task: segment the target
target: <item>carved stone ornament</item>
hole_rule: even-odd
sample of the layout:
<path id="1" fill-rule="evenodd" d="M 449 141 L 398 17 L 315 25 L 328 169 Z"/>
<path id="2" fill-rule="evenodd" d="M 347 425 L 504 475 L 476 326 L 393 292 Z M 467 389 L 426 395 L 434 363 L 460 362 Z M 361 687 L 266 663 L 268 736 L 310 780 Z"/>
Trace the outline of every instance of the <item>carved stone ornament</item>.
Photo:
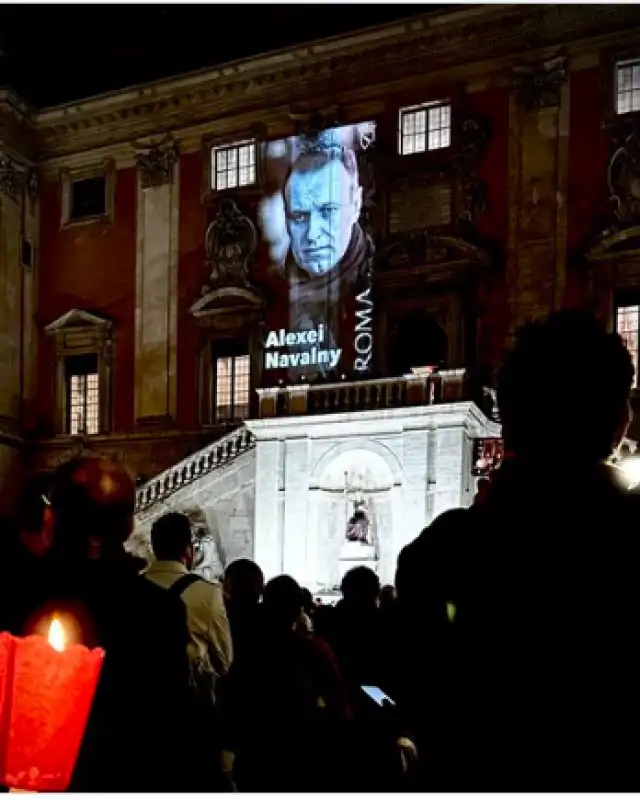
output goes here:
<path id="1" fill-rule="evenodd" d="M 142 188 L 148 188 L 161 186 L 173 182 L 173 169 L 179 158 L 177 146 L 169 134 L 160 142 L 146 149 L 134 142 L 134 146 L 141 149 L 136 154 L 136 163 L 140 171 Z"/>
<path id="2" fill-rule="evenodd" d="M 479 117 L 465 118 L 460 127 L 460 150 L 457 160 L 458 181 L 461 193 L 461 204 L 458 216 L 458 226 L 467 227 L 474 224 L 478 216 L 486 210 L 487 204 L 487 187 L 485 182 L 479 177 L 478 170 L 484 156 L 490 137 L 490 128 L 486 119 Z"/>
<path id="3" fill-rule="evenodd" d="M 26 184 L 27 192 L 32 203 L 37 200 L 39 185 L 37 174 L 34 169 L 29 169 L 26 174 Z"/>
<path id="4" fill-rule="evenodd" d="M 251 289 L 249 274 L 249 267 L 257 247 L 257 234 L 253 222 L 239 210 L 234 200 L 227 198 L 221 200 L 218 212 L 206 231 L 205 240 L 205 249 L 207 266 L 210 271 L 210 286 L 205 287 L 203 291 L 209 291 L 227 287 Z"/>
<path id="5" fill-rule="evenodd" d="M 485 263 L 487 259 L 485 253 L 475 246 L 458 237 L 450 236 L 435 236 L 424 230 L 398 234 L 390 238 L 385 247 L 378 252 L 375 260 L 382 270 L 389 269 L 393 270 L 411 267 L 450 263 Z"/>
<path id="6" fill-rule="evenodd" d="M 6 153 L 0 151 L 0 192 L 14 199 L 18 199 L 23 187 L 26 183 L 25 168 L 18 164 Z"/>
<path id="7" fill-rule="evenodd" d="M 518 67 L 514 70 L 515 74 L 515 88 L 517 89 L 519 102 L 526 111 L 533 112 L 548 108 L 554 108 L 560 106 L 560 92 L 567 79 L 567 71 L 564 57 L 558 57 L 545 62 L 540 66 L 530 66 Z"/>
<path id="8" fill-rule="evenodd" d="M 609 162 L 607 176 L 610 200 L 614 205 L 616 218 L 624 225 L 632 225 L 640 221 L 640 121 L 636 119 L 631 121 L 615 138 L 616 148 Z"/>

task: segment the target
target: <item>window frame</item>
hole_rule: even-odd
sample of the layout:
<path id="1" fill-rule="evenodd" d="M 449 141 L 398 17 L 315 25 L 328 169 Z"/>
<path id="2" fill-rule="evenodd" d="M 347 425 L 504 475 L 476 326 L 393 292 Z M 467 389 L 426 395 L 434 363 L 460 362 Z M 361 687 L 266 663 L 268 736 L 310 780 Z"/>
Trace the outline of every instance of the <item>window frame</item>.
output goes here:
<path id="1" fill-rule="evenodd" d="M 210 142 L 208 146 L 209 158 L 209 182 L 208 192 L 215 194 L 231 191 L 237 192 L 256 189 L 259 185 L 260 150 L 259 141 L 255 136 L 249 136 L 232 141 L 220 141 Z M 243 184 L 237 183 L 233 186 L 227 185 L 223 187 L 218 186 L 218 175 L 230 170 L 218 170 L 217 158 L 222 152 L 236 151 L 236 176 L 239 182 L 240 164 L 240 149 L 252 144 L 253 163 L 248 165 L 253 167 L 253 181 Z"/>
<path id="2" fill-rule="evenodd" d="M 613 67 L 613 108 L 615 116 L 622 117 L 632 114 L 636 114 L 640 112 L 640 56 L 636 57 L 615 59 Z M 630 108 L 624 112 L 620 110 L 620 102 L 621 91 L 619 86 L 620 70 L 627 68 L 631 68 L 631 88 L 621 93 L 630 95 L 632 102 L 634 92 L 637 92 L 639 100 L 637 108 Z M 633 84 L 633 68 L 638 68 L 638 83 L 635 90 Z"/>
<path id="3" fill-rule="evenodd" d="M 111 321 L 77 309 L 73 309 L 44 328 L 46 334 L 53 337 L 55 341 L 56 376 L 55 381 L 55 410 L 54 429 L 56 435 L 67 436 L 98 436 L 108 433 L 112 430 L 112 375 L 113 331 Z M 98 380 L 98 424 L 96 433 L 72 434 L 70 422 L 70 404 L 68 364 L 71 358 L 88 356 L 96 357 Z"/>
<path id="4" fill-rule="evenodd" d="M 251 412 L 251 356 L 248 346 L 241 347 L 235 342 L 233 347 L 220 349 L 214 345 L 212 355 L 212 401 L 212 416 L 215 424 L 239 422 L 249 417 Z M 218 362 L 228 359 L 231 363 L 231 372 L 229 384 L 229 393 L 230 403 L 223 405 L 219 405 L 218 400 L 220 394 L 219 383 Z M 246 401 L 242 403 L 236 402 L 236 394 L 238 390 L 236 383 L 238 375 L 236 371 L 237 359 L 246 359 L 247 371 L 241 375 L 247 380 L 247 393 Z M 236 413 L 239 406 L 243 408 L 244 416 L 240 416 Z M 220 410 L 227 410 L 227 414 L 220 414 Z"/>
<path id="5" fill-rule="evenodd" d="M 398 109 L 397 126 L 397 152 L 400 157 L 423 156 L 439 152 L 446 152 L 451 150 L 453 142 L 453 129 L 452 125 L 453 105 L 450 99 L 439 99 L 409 106 L 403 106 Z M 414 136 L 422 134 L 425 138 L 425 145 L 423 149 L 406 152 L 404 139 L 408 137 L 405 131 L 405 120 L 408 115 L 425 111 L 425 131 L 409 134 Z M 429 112 L 437 109 L 441 110 L 445 108 L 449 109 L 448 127 L 438 127 L 431 130 L 429 123 Z M 448 141 L 447 145 L 429 148 L 429 140 L 431 133 L 448 130 Z"/>
<path id="6" fill-rule="evenodd" d="M 80 170 L 63 170 L 60 175 L 61 187 L 61 228 L 67 228 L 93 224 L 98 222 L 107 223 L 113 223 L 114 217 L 115 165 L 113 161 L 108 161 Z M 105 210 L 103 214 L 89 216 L 75 219 L 71 217 L 73 202 L 73 184 L 82 181 L 99 177 L 104 178 L 105 186 Z"/>

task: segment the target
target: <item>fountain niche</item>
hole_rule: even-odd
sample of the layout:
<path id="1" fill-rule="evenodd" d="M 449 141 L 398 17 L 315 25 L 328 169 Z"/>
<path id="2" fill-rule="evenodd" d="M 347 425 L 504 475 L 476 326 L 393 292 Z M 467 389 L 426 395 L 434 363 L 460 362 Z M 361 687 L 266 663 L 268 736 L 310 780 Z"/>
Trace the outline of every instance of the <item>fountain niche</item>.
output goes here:
<path id="1" fill-rule="evenodd" d="M 337 589 L 346 572 L 357 566 L 365 566 L 384 576 L 393 568 L 393 544 L 391 492 L 393 487 L 392 473 L 382 457 L 376 453 L 365 449 L 354 449 L 340 454 L 326 467 L 318 483 L 316 495 L 318 528 L 316 562 L 317 588 L 325 590 Z"/>

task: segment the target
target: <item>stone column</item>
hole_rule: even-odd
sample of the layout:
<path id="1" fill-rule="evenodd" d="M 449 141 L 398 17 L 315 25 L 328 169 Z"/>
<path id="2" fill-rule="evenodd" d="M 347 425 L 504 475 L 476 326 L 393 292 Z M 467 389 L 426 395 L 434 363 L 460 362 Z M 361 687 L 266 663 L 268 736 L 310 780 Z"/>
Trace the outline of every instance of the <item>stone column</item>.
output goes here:
<path id="1" fill-rule="evenodd" d="M 566 207 L 568 174 L 569 90 L 564 59 L 556 58 L 536 68 L 524 68 L 518 71 L 510 100 L 509 123 L 509 234 L 507 268 L 507 283 L 510 305 L 509 334 L 525 322 L 543 317 L 562 304 L 565 281 L 567 220 Z"/>
<path id="2" fill-rule="evenodd" d="M 137 154 L 138 174 L 136 293 L 135 328 L 135 413 L 136 423 L 164 425 L 175 419 L 177 388 L 176 384 L 177 336 L 179 201 L 179 160 L 175 144 L 163 144 Z"/>

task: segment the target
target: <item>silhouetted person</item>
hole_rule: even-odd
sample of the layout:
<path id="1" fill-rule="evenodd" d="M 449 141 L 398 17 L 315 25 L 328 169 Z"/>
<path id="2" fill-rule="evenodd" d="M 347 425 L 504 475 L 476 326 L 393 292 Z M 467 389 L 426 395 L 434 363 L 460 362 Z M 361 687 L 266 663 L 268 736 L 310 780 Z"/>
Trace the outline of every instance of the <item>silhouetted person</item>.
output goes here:
<path id="1" fill-rule="evenodd" d="M 232 639 L 235 657 L 241 654 L 247 643 L 251 643 L 259 631 L 262 610 L 260 606 L 260 602 L 264 589 L 264 576 L 259 566 L 253 560 L 241 558 L 231 562 L 226 568 L 223 583 L 223 592 Z"/>
<path id="2" fill-rule="evenodd" d="M 192 683 L 204 702 L 214 703 L 217 683 L 228 673 L 232 658 L 231 637 L 221 587 L 202 578 L 192 572 L 194 561 L 194 549 L 191 525 L 188 516 L 172 511 L 160 517 L 154 523 L 151 530 L 151 543 L 155 559 L 145 573 L 145 578 L 181 598 L 186 608 L 190 640 L 188 649 L 192 671 Z"/>
<path id="3" fill-rule="evenodd" d="M 381 610 L 386 611 L 394 607 L 396 595 L 394 586 L 387 584 L 380 589 L 379 598 L 379 606 Z"/>
<path id="4" fill-rule="evenodd" d="M 46 578 L 41 572 L 35 579 L 28 567 L 12 577 L 11 629 L 21 636 L 39 629 L 56 612 L 67 625 L 71 641 L 78 640 L 90 647 L 100 646 L 107 652 L 71 786 L 71 791 L 140 791 L 181 790 L 190 787 L 184 765 L 188 757 L 189 725 L 185 715 L 188 681 L 186 622 L 184 608 L 179 600 L 138 576 L 136 563 L 122 548 L 133 527 L 134 487 L 129 475 L 117 465 L 100 458 L 81 458 L 65 463 L 55 475 L 50 496 L 52 545 Z M 4 618 L 7 608 L 3 601 L 0 613 Z"/>
<path id="5" fill-rule="evenodd" d="M 18 524 L 20 544 L 24 555 L 28 558 L 43 558 L 49 553 L 52 544 L 50 519 L 51 511 L 46 495 L 46 488 L 45 481 L 41 478 L 34 478 L 27 482 L 21 494 L 18 504 L 17 524 Z"/>
<path id="6" fill-rule="evenodd" d="M 380 583 L 376 574 L 368 567 L 360 566 L 353 568 L 346 573 L 341 584 L 342 597 L 335 607 L 323 609 L 323 613 L 318 615 L 316 631 L 328 641 L 335 653 L 350 694 L 351 702 L 357 705 L 361 698 L 361 684 L 386 685 L 385 674 L 388 658 L 382 638 L 382 620 L 378 606 Z"/>
<path id="7" fill-rule="evenodd" d="M 41 560 L 49 553 L 51 545 L 51 526 L 49 522 L 50 510 L 45 496 L 46 488 L 42 478 L 35 478 L 27 481 L 18 500 L 15 518 L 11 519 L 7 518 L 0 520 L 0 556 L 6 569 L 20 568 L 29 565 L 35 569 L 41 566 Z"/>
<path id="8" fill-rule="evenodd" d="M 640 611 L 640 585 L 638 581 L 638 500 L 612 483 L 605 462 L 628 425 L 628 398 L 633 375 L 631 359 L 619 336 L 607 333 L 584 312 L 562 312 L 522 329 L 499 374 L 497 390 L 506 457 L 500 469 L 494 473 L 483 502 L 469 509 L 446 512 L 400 553 L 396 584 L 405 634 L 403 654 L 407 707 L 413 713 L 423 764 L 432 765 L 426 777 L 437 788 L 471 791 L 637 791 L 640 783 L 637 773 L 639 686 L 635 663 L 636 633 Z"/>
<path id="9" fill-rule="evenodd" d="M 355 735 L 350 746 L 351 759 L 357 775 L 356 789 L 360 791 L 392 791 L 398 789 L 400 758 L 396 743 L 399 732 L 392 707 L 381 708 L 365 692 L 362 686 L 375 686 L 392 696 L 392 676 L 397 656 L 384 615 L 379 608 L 380 582 L 374 571 L 365 566 L 351 568 L 345 575 L 341 584 L 342 597 L 335 607 L 323 609 L 324 614 L 317 616 L 316 632 L 328 641 L 335 654 L 348 691 L 349 701 L 354 714 Z"/>
<path id="10" fill-rule="evenodd" d="M 349 721 L 348 705 L 338 670 L 329 646 L 312 635 L 299 633 L 297 629 L 303 606 L 303 594 L 298 584 L 288 576 L 281 576 L 270 581 L 265 588 L 263 604 L 264 616 L 260 634 L 234 662 L 229 677 L 229 718 L 234 728 L 233 748 L 236 754 L 236 781 L 240 791 L 321 791 L 341 788 L 347 780 L 346 769 L 350 757 L 343 746 L 345 739 L 344 727 Z"/>
<path id="11" fill-rule="evenodd" d="M 191 523 L 185 514 L 172 512 L 159 517 L 151 527 L 151 543 L 155 559 L 145 572 L 145 578 L 181 600 L 185 607 L 189 637 L 188 652 L 191 670 L 190 681 L 194 704 L 193 734 L 195 739 L 191 755 L 194 762 L 194 772 L 202 776 L 201 789 L 215 790 L 224 788 L 217 770 L 222 734 L 218 699 L 223 691 L 223 683 L 232 662 L 232 643 L 221 586 L 216 583 L 212 583 L 192 572 L 195 556 Z"/>
<path id="12" fill-rule="evenodd" d="M 474 498 L 474 503 L 477 504 L 483 503 L 489 491 L 490 483 L 489 478 L 483 477 L 478 480 L 476 494 Z"/>

